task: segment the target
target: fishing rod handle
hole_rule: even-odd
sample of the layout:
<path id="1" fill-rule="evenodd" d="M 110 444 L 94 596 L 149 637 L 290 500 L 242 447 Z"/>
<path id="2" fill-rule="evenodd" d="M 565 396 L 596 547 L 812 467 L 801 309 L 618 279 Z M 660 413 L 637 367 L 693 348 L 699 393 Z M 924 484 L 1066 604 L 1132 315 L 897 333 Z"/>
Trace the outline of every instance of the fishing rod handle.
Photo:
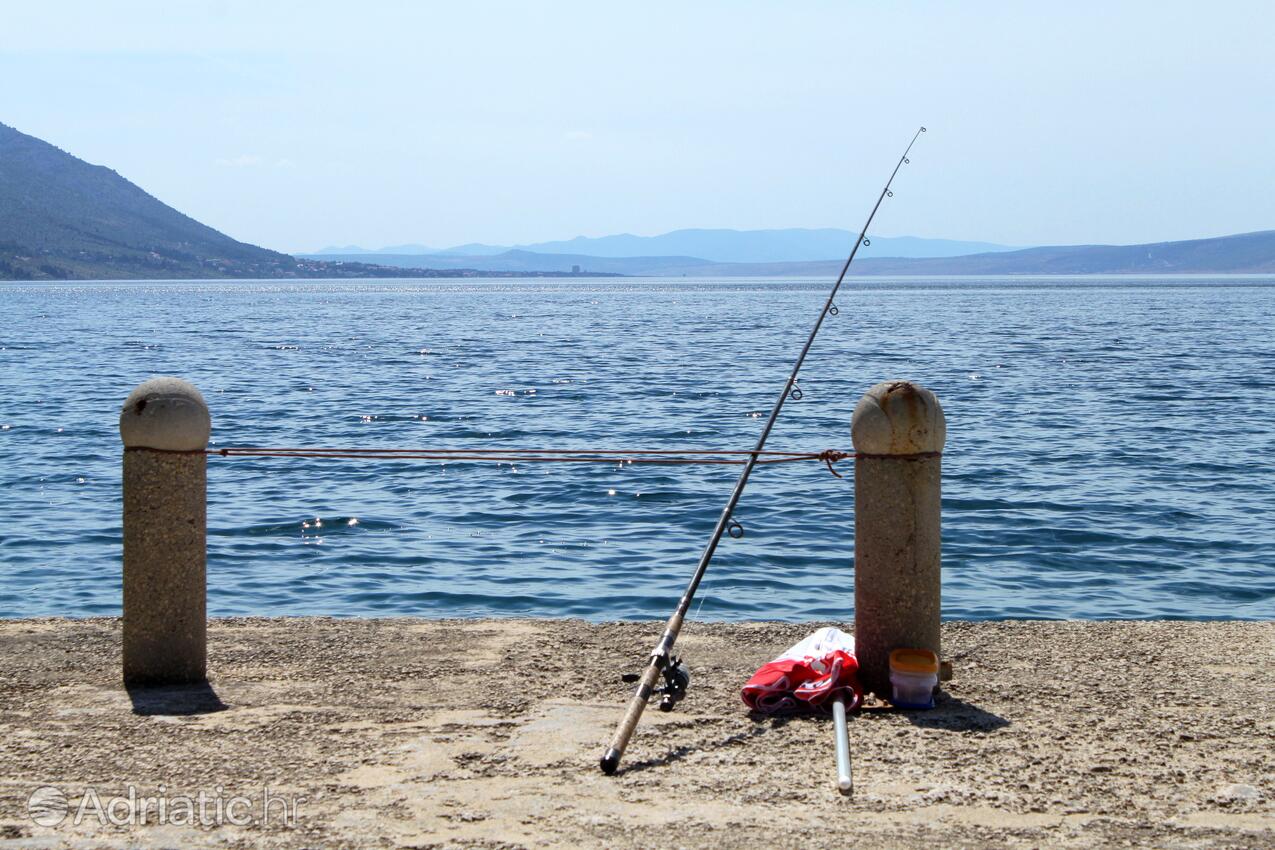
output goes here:
<path id="1" fill-rule="evenodd" d="M 601 770 L 608 775 L 613 775 L 653 692 L 661 671 L 658 661 L 653 657 L 644 672 L 624 717 L 618 725 L 607 750 L 601 760 Z"/>

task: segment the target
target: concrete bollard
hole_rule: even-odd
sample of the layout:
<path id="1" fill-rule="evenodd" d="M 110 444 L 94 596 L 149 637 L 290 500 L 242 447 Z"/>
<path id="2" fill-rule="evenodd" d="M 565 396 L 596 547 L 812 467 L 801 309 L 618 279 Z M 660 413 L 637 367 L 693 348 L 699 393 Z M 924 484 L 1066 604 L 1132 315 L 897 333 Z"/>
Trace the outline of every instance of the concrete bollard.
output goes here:
<path id="1" fill-rule="evenodd" d="M 855 470 L 855 640 L 863 689 L 890 698 L 889 653 L 896 648 L 925 648 L 941 656 L 940 473 L 946 426 L 942 409 L 934 393 L 908 381 L 891 381 L 874 385 L 859 402 L 852 417 L 852 441 L 857 454 Z"/>
<path id="2" fill-rule="evenodd" d="M 127 684 L 180 684 L 206 681 L 206 449 L 210 433 L 210 414 L 202 396 L 193 385 L 173 377 L 156 377 L 141 384 L 128 396 L 120 415 L 120 432 L 124 446 L 123 469 L 123 678 Z"/>

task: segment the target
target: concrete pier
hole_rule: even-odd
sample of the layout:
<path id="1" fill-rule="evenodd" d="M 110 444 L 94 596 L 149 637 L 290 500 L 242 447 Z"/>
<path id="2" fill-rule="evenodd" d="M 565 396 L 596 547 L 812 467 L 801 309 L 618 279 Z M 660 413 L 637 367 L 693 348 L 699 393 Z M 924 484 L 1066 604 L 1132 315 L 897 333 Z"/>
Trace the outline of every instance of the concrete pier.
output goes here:
<path id="1" fill-rule="evenodd" d="M 120 432 L 124 446 L 123 469 L 123 679 L 128 684 L 182 684 L 206 680 L 206 449 L 210 433 L 210 414 L 197 388 L 175 377 L 158 377 L 140 384 L 127 398 L 120 415 Z"/>
<path id="2" fill-rule="evenodd" d="M 849 720 L 856 789 L 849 799 L 836 791 L 830 723 L 757 720 L 740 701 L 740 688 L 757 667 L 825 623 L 696 622 L 678 645 L 701 664 L 689 695 L 671 714 L 650 710 L 617 775 L 601 776 L 595 762 L 633 690 L 617 676 L 623 659 L 641 658 L 662 623 L 587 623 L 583 620 L 290 618 L 214 619 L 208 624 L 216 691 L 228 706 L 209 714 L 163 692 L 197 689 L 153 689 L 142 714 L 102 663 L 119 645 L 117 620 L 0 620 L 0 848 L 343 850 L 354 848 L 579 848 L 721 850 L 736 848 L 1120 848 L 1268 850 L 1275 845 L 1275 779 L 1271 772 L 1270 694 L 1275 692 L 1275 622 L 943 622 L 943 645 L 979 673 L 955 679 L 930 712 L 875 712 Z M 214 800 L 250 798 L 254 822 L 221 818 L 176 821 L 174 800 L 204 793 Z M 169 824 L 138 804 L 130 827 L 76 811 L 91 790 L 104 808 L 133 790 L 137 799 L 167 798 Z M 38 793 L 66 799 L 67 816 L 55 827 L 28 799 Z M 1225 665 L 1199 647 L 1227 647 Z"/>
<path id="3" fill-rule="evenodd" d="M 943 411 L 933 392 L 908 381 L 893 381 L 877 384 L 864 395 L 852 415 L 852 441 L 857 454 L 855 473 L 855 635 L 861 682 L 866 690 L 889 698 L 889 653 L 896 648 L 925 648 L 940 654 L 941 575 L 940 562 L 940 487 L 941 453 L 947 436 Z"/>

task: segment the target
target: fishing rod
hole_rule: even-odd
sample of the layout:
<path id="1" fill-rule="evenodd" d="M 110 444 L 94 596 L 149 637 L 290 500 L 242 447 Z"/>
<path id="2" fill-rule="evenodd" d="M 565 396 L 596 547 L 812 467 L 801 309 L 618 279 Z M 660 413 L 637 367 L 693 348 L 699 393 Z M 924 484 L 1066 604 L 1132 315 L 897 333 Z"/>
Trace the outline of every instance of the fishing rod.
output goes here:
<path id="1" fill-rule="evenodd" d="M 914 143 L 926 129 L 923 125 L 915 133 L 879 195 L 806 341 L 747 461 L 704 549 L 694 574 L 675 611 L 670 617 L 643 673 L 635 677 L 625 677 L 626 681 L 638 681 L 637 689 L 600 763 L 604 774 L 614 774 L 650 697 L 657 692 L 663 694 L 660 708 L 668 712 L 684 695 L 690 677 L 679 659 L 672 657 L 671 652 L 696 592 L 724 533 L 736 538 L 743 536 L 743 528 L 732 516 L 786 400 L 802 398 L 797 376 L 826 316 L 838 313 L 834 300 L 860 247 L 870 245 L 866 233 L 884 199 L 893 195 L 890 187 L 901 166 L 909 162 L 908 155 Z M 666 684 L 657 691 L 656 684 L 662 674 Z"/>

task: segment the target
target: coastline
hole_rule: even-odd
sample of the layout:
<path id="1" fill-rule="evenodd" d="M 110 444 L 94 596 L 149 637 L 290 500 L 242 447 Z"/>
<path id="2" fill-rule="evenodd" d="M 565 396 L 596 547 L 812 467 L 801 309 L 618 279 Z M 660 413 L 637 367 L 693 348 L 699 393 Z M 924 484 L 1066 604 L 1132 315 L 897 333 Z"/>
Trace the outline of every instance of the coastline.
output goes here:
<path id="1" fill-rule="evenodd" d="M 0 846 L 49 846 L 324 847 L 689 847 L 878 845 L 1268 847 L 1275 839 L 1275 708 L 1275 622 L 1117 621 L 952 621 L 943 624 L 944 653 L 956 668 L 937 709 L 927 713 L 861 712 L 849 722 L 857 787 L 849 800 L 835 793 L 830 722 L 751 720 L 737 694 L 751 671 L 822 623 L 691 623 L 678 645 L 694 676 L 688 698 L 671 714 L 648 710 L 618 776 L 603 777 L 595 762 L 630 693 L 618 676 L 639 667 L 662 624 L 538 620 L 235 618 L 209 622 L 210 690 L 127 692 L 119 682 L 120 620 L 0 620 Z M 104 800 L 125 795 L 131 783 L 141 795 L 270 791 L 298 798 L 295 823 L 240 826 L 102 825 L 95 819 L 49 827 L 33 823 L 26 801 L 35 788 L 52 785 L 74 800 L 91 788 Z"/>
<path id="2" fill-rule="evenodd" d="M 119 285 L 245 283 L 310 285 L 324 283 L 353 285 L 375 283 L 401 284 L 416 281 L 451 283 L 458 281 L 470 283 L 496 282 L 575 280 L 587 282 L 654 282 L 665 284 L 785 283 L 794 281 L 824 284 L 829 276 L 824 273 L 764 274 L 626 274 L 598 272 L 492 272 L 469 270 L 443 270 L 438 274 L 398 274 L 361 276 L 275 277 L 245 277 L 223 276 L 197 277 L 0 278 L 0 284 L 27 285 L 56 285 L 115 284 Z M 943 282 L 995 284 L 1029 282 L 1083 284 L 1141 282 L 1158 282 L 1170 286 L 1214 281 L 1220 285 L 1275 284 L 1275 272 L 1192 272 L 1132 272 L 1052 273 L 1039 272 L 930 274 L 878 273 L 869 272 L 847 273 L 845 280 L 873 284 Z M 401 269 L 404 273 L 436 270 Z"/>

